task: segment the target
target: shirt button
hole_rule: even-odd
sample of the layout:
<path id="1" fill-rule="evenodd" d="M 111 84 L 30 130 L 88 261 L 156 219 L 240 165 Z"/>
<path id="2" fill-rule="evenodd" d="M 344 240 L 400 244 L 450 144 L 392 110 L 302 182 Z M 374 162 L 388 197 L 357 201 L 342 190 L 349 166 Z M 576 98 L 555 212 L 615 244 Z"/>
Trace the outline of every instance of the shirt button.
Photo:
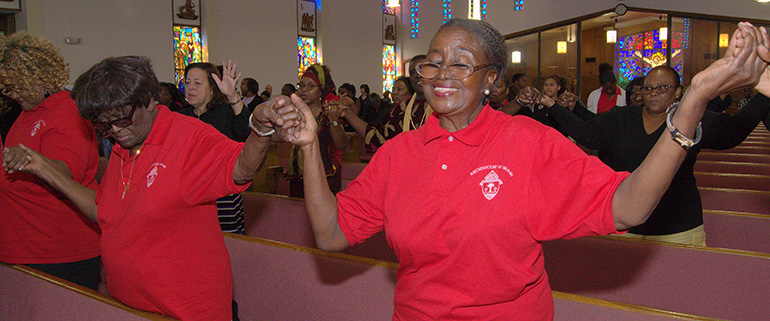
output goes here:
<path id="1" fill-rule="evenodd" d="M 449 136 L 448 139 L 450 142 L 454 140 L 454 137 L 453 136 Z"/>
<path id="2" fill-rule="evenodd" d="M 447 165 L 445 164 L 443 164 L 442 167 L 443 170 L 446 170 L 447 169 Z"/>

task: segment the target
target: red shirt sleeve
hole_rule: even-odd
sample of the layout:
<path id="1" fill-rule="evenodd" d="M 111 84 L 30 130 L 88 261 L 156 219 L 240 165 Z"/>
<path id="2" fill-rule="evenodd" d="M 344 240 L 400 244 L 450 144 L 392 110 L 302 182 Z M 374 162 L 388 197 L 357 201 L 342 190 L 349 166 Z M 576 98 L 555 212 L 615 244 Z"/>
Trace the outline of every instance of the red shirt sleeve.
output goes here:
<path id="1" fill-rule="evenodd" d="M 179 191 L 185 193 L 186 200 L 191 204 L 212 201 L 224 195 L 238 193 L 247 189 L 251 183 L 236 185 L 233 179 L 233 174 L 235 163 L 245 144 L 233 141 L 210 126 L 201 126 L 191 134 L 194 145 L 190 146 L 189 150 L 183 153 L 185 158 L 183 167 L 185 172 L 182 176 L 182 180 Z M 198 182 L 211 182 L 208 184 L 202 184 Z"/>
<path id="2" fill-rule="evenodd" d="M 338 216 L 338 224 L 352 246 L 362 242 L 383 229 L 384 207 L 385 193 L 387 189 L 387 182 L 389 163 L 386 152 L 379 152 L 374 155 L 370 162 L 356 179 L 349 184 L 346 189 L 337 194 Z"/>
<path id="3" fill-rule="evenodd" d="M 96 188 L 95 184 L 91 185 L 87 180 L 92 180 L 95 173 L 88 172 L 89 169 L 96 170 L 96 165 L 91 163 L 98 162 L 97 144 L 95 134 L 91 124 L 79 115 L 74 101 L 68 95 L 66 99 L 57 100 L 61 106 L 53 106 L 47 110 L 45 119 L 46 125 L 41 134 L 40 153 L 51 159 L 63 161 L 69 168 L 74 180 L 91 188 Z"/>
<path id="4" fill-rule="evenodd" d="M 524 212 L 533 216 L 528 219 L 530 232 L 535 240 L 543 241 L 564 238 L 574 238 L 591 235 L 602 235 L 616 233 L 612 209 L 612 201 L 614 193 L 618 186 L 630 173 L 626 172 L 616 172 L 604 164 L 597 158 L 588 156 L 574 144 L 570 143 L 557 131 L 549 129 L 540 136 L 537 143 L 540 148 L 535 149 L 535 160 L 532 168 L 533 174 L 527 189 L 530 210 Z"/>

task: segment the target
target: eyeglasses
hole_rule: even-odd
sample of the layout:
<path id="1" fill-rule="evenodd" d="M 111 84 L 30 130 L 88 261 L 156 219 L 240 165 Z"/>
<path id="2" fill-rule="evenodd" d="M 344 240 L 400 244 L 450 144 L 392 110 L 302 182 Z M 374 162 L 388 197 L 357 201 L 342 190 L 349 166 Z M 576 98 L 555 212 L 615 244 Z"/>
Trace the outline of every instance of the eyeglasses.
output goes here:
<path id="1" fill-rule="evenodd" d="M 92 120 L 92 123 L 99 134 L 104 134 L 114 126 L 124 128 L 132 125 L 133 123 L 132 119 L 135 111 L 137 107 L 136 106 L 132 106 L 130 111 L 128 115 L 124 117 L 112 120 L 113 121 L 103 121 L 105 122 L 100 121 Z"/>
<path id="2" fill-rule="evenodd" d="M 674 88 L 675 88 L 675 86 L 669 85 L 661 85 L 657 86 L 642 86 L 641 90 L 643 94 L 648 94 L 652 93 L 653 89 L 659 94 L 665 94 L 669 89 Z"/>
<path id="3" fill-rule="evenodd" d="M 299 83 L 297 85 L 297 89 L 300 90 L 304 89 L 309 91 L 313 89 L 319 87 L 314 83 L 309 83 L 305 84 Z"/>
<path id="4" fill-rule="evenodd" d="M 475 66 L 468 64 L 457 63 L 445 66 L 441 66 L 436 63 L 426 61 L 416 65 L 416 72 L 425 79 L 435 79 L 441 72 L 441 70 L 446 69 L 446 74 L 447 78 L 457 80 L 465 79 L 473 74 L 474 72 L 495 65 L 493 64 L 484 64 Z"/>

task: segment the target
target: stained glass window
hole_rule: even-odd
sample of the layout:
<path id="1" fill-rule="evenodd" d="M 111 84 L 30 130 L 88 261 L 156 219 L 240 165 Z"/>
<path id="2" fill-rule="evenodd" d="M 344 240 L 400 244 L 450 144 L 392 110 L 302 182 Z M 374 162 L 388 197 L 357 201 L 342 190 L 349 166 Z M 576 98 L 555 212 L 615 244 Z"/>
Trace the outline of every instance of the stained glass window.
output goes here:
<path id="1" fill-rule="evenodd" d="M 388 2 L 388 0 L 384 0 L 382 1 L 383 5 L 383 13 L 386 14 L 395 14 L 395 9 L 391 7 L 387 6 Z"/>
<path id="2" fill-rule="evenodd" d="M 317 62 L 317 55 L 315 42 L 315 38 L 309 37 L 298 37 L 298 79 L 305 70 L 311 65 Z"/>
<path id="3" fill-rule="evenodd" d="M 469 19 L 484 20 L 486 15 L 487 0 L 469 0 Z"/>
<path id="4" fill-rule="evenodd" d="M 410 3 L 410 16 L 411 34 L 411 38 L 418 38 L 419 34 L 419 16 L 418 11 L 419 1 L 417 0 L 411 0 Z"/>
<path id="5" fill-rule="evenodd" d="M 514 10 L 517 11 L 522 11 L 524 6 L 524 0 L 515 0 L 514 3 Z"/>
<path id="6" fill-rule="evenodd" d="M 397 75 L 396 68 L 397 64 L 395 50 L 395 46 L 391 45 L 383 45 L 383 51 L 382 55 L 383 63 L 383 90 L 387 90 L 392 92 L 392 87 Z"/>
<path id="7" fill-rule="evenodd" d="M 443 0 L 443 7 L 442 5 L 443 11 L 443 21 L 445 22 L 452 18 L 452 11 L 451 4 L 451 0 Z"/>
<path id="8" fill-rule="evenodd" d="M 642 33 L 625 36 L 618 39 L 616 47 L 617 57 L 617 66 L 619 66 L 619 74 L 618 85 L 624 87 L 632 80 L 637 77 L 643 76 L 653 68 L 667 63 L 666 54 L 667 42 L 659 40 L 659 29 Z M 684 35 L 682 32 L 672 32 L 672 67 L 678 71 L 681 76 L 683 69 L 683 62 L 681 58 Z"/>
<path id="9" fill-rule="evenodd" d="M 202 62 L 202 46 L 200 30 L 198 27 L 174 26 L 173 28 L 174 42 L 174 49 L 175 81 L 179 89 L 184 91 L 184 70 L 187 65 L 194 62 Z"/>

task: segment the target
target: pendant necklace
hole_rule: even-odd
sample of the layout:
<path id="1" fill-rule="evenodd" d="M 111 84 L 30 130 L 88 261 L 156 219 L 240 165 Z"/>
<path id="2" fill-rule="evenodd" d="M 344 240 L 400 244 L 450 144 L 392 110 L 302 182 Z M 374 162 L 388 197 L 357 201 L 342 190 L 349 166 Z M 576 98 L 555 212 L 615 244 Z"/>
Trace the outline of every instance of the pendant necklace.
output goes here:
<path id="1" fill-rule="evenodd" d="M 127 191 L 129 190 L 130 186 L 130 182 L 132 177 L 134 166 L 141 151 L 141 148 L 137 151 L 135 159 L 132 162 L 130 171 L 127 182 L 124 179 L 123 169 L 124 161 L 122 157 L 121 158 L 120 166 L 121 182 L 124 189 L 121 198 L 124 199 Z M 130 150 L 129 152 L 129 158 L 130 156 Z"/>

